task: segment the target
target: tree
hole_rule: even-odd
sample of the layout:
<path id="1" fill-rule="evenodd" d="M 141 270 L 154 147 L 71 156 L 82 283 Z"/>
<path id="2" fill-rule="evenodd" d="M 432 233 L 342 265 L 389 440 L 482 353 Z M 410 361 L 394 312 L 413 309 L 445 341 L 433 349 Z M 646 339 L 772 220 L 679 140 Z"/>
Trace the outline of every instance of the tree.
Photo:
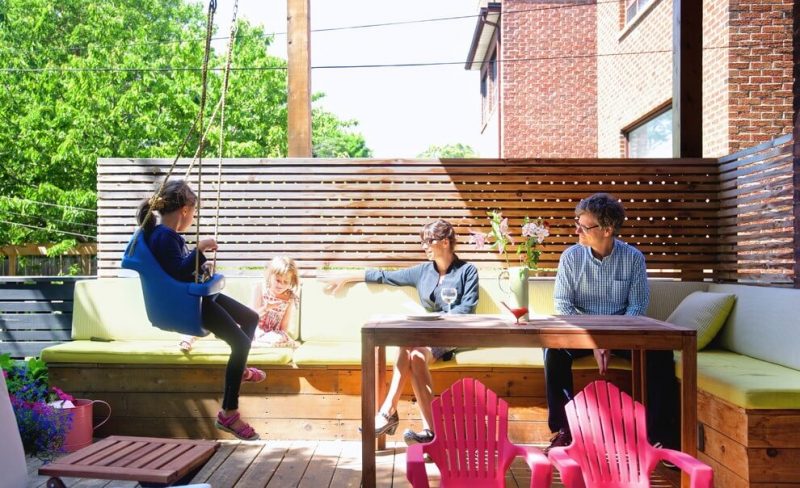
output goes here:
<path id="1" fill-rule="evenodd" d="M 442 146 L 432 145 L 430 146 L 416 157 L 420 158 L 432 159 L 445 158 L 473 158 L 478 157 L 478 153 L 473 150 L 471 146 L 459 143 L 454 144 L 447 144 Z"/>
<path id="2" fill-rule="evenodd" d="M 81 0 L 0 0 L 0 161 L 0 232 L 0 245 L 65 240 L 85 241 L 95 236 L 96 160 L 102 157 L 174 157 L 199 107 L 206 16 L 201 5 L 178 0 L 115 0 L 88 2 Z M 240 20 L 225 113 L 225 157 L 286 157 L 287 111 L 286 62 L 265 53 L 272 39 L 262 29 Z M 356 122 L 339 120 L 336 116 L 317 108 L 313 113 L 314 139 L 326 155 L 359 156 L 369 153 L 362 135 L 352 132 Z M 208 119 L 220 95 L 225 52 L 215 53 L 209 64 L 217 70 L 209 72 Z M 206 153 L 210 158 L 218 153 L 218 131 L 212 131 Z M 29 201 L 60 202 L 61 207 L 46 207 Z M 199 140 L 195 134 L 185 154 L 192 154 Z M 10 225 L 3 221 L 31 226 Z"/>

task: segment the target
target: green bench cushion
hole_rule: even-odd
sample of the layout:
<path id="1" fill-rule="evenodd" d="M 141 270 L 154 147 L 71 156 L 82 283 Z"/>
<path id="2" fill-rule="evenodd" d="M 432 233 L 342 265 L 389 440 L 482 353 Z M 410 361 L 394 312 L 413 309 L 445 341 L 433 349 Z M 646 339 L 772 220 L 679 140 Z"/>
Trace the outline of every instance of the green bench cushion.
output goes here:
<path id="1" fill-rule="evenodd" d="M 698 353 L 698 389 L 703 390 L 731 403 L 747 409 L 800 409 L 800 371 L 728 351 L 707 349 Z M 682 370 L 679 353 L 677 353 L 676 369 L 678 376 L 682 378 Z"/>
<path id="2" fill-rule="evenodd" d="M 800 289 L 752 286 L 747 285 L 711 284 L 708 291 L 723 293 L 732 293 L 736 295 L 736 302 L 725 323 L 711 347 L 724 349 L 794 369 L 800 370 L 800 354 L 798 354 L 800 331 Z"/>
<path id="3" fill-rule="evenodd" d="M 231 349 L 224 342 L 215 340 L 204 340 L 196 342 L 190 354 L 185 354 L 179 351 L 175 340 L 163 341 L 119 341 L 105 342 L 80 340 L 47 348 L 42 351 L 42 359 L 47 362 L 77 363 L 138 364 L 179 364 L 186 365 L 227 364 Z M 265 365 L 290 364 L 292 359 L 292 348 L 253 347 L 250 353 L 248 364 L 256 365 L 261 364 Z"/>

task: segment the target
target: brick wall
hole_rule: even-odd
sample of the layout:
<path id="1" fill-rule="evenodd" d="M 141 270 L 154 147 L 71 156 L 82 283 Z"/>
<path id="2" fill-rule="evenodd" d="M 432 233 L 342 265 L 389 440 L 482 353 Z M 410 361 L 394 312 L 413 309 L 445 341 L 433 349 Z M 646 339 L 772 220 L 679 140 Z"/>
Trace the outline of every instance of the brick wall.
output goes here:
<path id="1" fill-rule="evenodd" d="M 656 0 L 641 13 L 636 22 L 624 27 L 624 0 L 617 2 L 601 2 L 597 8 L 598 58 L 598 156 L 615 158 L 623 155 L 621 130 L 670 100 L 672 95 L 672 6 L 669 0 Z"/>
<path id="2" fill-rule="evenodd" d="M 503 119 L 501 138 L 501 157 L 595 157 L 597 153 L 597 117 L 596 5 L 584 0 L 504 0 L 502 8 L 501 69 L 501 115 Z"/>
<path id="3" fill-rule="evenodd" d="M 727 47 L 729 41 L 728 0 L 704 0 L 703 11 L 703 122 L 703 156 L 708 157 L 720 157 L 731 153 L 728 142 L 728 134 L 729 114 L 728 105 L 729 101 L 728 86 L 728 63 L 729 53 Z"/>
<path id="4" fill-rule="evenodd" d="M 730 0 L 730 74 L 728 84 L 730 101 L 729 112 L 730 124 L 728 130 L 730 141 L 729 152 L 734 152 L 792 131 L 792 0 Z"/>

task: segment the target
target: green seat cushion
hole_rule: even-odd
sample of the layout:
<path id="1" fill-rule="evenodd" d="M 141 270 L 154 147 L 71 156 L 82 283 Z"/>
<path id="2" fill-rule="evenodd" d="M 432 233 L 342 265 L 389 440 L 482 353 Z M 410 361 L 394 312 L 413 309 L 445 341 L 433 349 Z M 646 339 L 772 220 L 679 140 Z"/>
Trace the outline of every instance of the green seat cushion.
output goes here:
<path id="1" fill-rule="evenodd" d="M 800 409 L 800 371 L 728 351 L 722 350 L 707 349 L 698 353 L 698 373 L 697 377 L 698 389 L 706 391 L 733 404 L 750 409 Z M 682 378 L 682 370 L 679 352 L 676 369 L 678 376 Z"/>
<path id="2" fill-rule="evenodd" d="M 46 362 L 87 363 L 129 364 L 175 364 L 188 365 L 227 364 L 230 353 L 230 347 L 222 341 L 214 340 L 204 340 L 196 342 L 190 353 L 186 354 L 179 351 L 175 340 L 163 341 L 117 341 L 107 342 L 78 340 L 42 349 L 41 357 Z M 250 353 L 248 364 L 255 365 L 290 364 L 292 357 L 292 348 L 277 348 L 253 347 Z"/>
<path id="3" fill-rule="evenodd" d="M 498 348 L 481 348 L 466 350 L 461 350 L 456 353 L 454 363 L 459 366 L 479 367 L 544 368 L 543 350 L 539 348 L 496 347 Z M 579 358 L 573 362 L 573 369 L 597 369 L 597 363 L 591 354 L 590 356 Z M 630 369 L 630 363 L 627 359 L 613 357 L 609 365 L 610 369 Z"/>
<path id="4" fill-rule="evenodd" d="M 724 324 L 735 302 L 735 294 L 696 291 L 686 296 L 672 313 L 666 321 L 673 324 L 697 330 L 697 350 L 705 348 L 713 340 Z"/>
<path id="5" fill-rule="evenodd" d="M 354 342 L 342 342 L 338 343 L 324 342 L 304 342 L 294 353 L 294 363 L 298 366 L 361 366 L 361 344 Z M 398 353 L 398 347 L 389 345 L 386 349 L 386 365 L 393 365 Z M 431 365 L 430 369 L 438 369 L 448 367 L 457 366 L 456 361 L 438 361 Z"/>

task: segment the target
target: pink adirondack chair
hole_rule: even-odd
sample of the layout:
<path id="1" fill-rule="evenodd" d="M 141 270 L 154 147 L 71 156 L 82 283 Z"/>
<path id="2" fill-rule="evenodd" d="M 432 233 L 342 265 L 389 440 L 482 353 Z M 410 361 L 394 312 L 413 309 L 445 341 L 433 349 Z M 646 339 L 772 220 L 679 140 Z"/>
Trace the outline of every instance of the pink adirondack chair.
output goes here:
<path id="1" fill-rule="evenodd" d="M 668 461 L 690 475 L 691 488 L 712 488 L 713 474 L 709 466 L 682 452 L 653 446 L 648 442 L 644 406 L 612 384 L 603 380 L 597 380 L 587 386 L 566 405 L 566 413 L 573 440 L 569 446 L 552 448 L 547 455 L 560 473 L 565 488 L 601 487 L 605 488 L 628 487 L 649 487 L 651 474 L 660 460 Z"/>
<path id="2" fill-rule="evenodd" d="M 508 404 L 480 382 L 472 378 L 465 378 L 456 382 L 432 402 L 432 409 L 435 437 L 431 443 L 411 445 L 407 453 L 407 478 L 416 488 L 429 486 L 423 458 L 424 453 L 428 453 L 441 472 L 441 488 L 505 486 L 505 474 L 516 456 L 524 457 L 531 470 L 531 487 L 550 487 L 552 469 L 550 463 L 541 451 L 534 447 L 513 445 L 507 435 L 508 417 Z"/>

